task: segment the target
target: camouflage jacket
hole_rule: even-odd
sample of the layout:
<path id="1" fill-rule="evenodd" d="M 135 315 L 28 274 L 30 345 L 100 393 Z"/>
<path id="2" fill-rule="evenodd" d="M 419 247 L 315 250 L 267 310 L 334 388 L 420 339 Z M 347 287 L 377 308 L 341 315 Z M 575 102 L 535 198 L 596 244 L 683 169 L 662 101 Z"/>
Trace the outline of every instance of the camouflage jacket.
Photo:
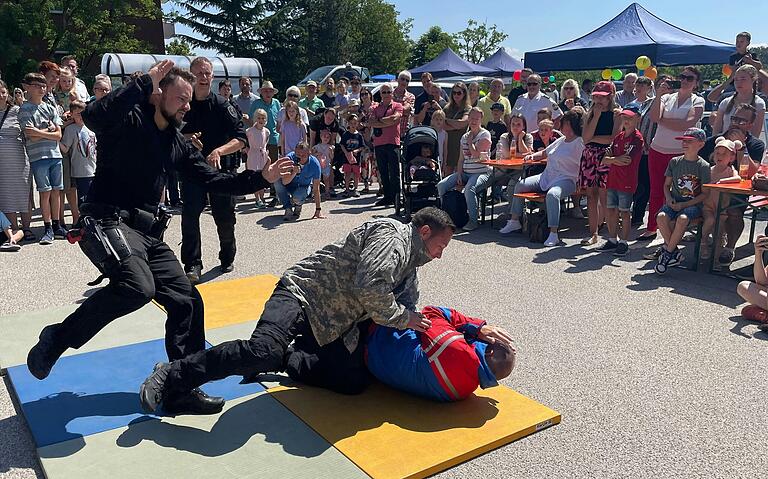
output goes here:
<path id="1" fill-rule="evenodd" d="M 425 244 L 414 226 L 389 219 L 379 219 L 367 222 L 351 231 L 344 239 L 326 246 L 300 261 L 284 273 L 281 281 L 297 297 L 304 308 L 317 342 L 322 346 L 342 336 L 346 347 L 352 352 L 360 339 L 358 329 L 353 327 L 357 322 L 370 319 L 379 324 L 404 330 L 408 322 L 408 310 L 415 311 L 418 298 L 417 268 L 431 260 L 427 252 Z"/>

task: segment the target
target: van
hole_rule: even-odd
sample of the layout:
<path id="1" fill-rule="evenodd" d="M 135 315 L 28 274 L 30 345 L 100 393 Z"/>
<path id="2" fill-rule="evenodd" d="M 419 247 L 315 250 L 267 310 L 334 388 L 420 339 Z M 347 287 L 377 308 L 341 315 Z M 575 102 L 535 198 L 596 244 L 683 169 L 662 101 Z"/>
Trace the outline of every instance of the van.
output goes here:
<path id="1" fill-rule="evenodd" d="M 303 91 L 309 81 L 313 80 L 321 87 L 328 78 L 332 78 L 336 81 L 343 77 L 349 79 L 355 76 L 359 76 L 362 82 L 370 82 L 370 73 L 367 67 L 354 66 L 348 62 L 344 65 L 327 65 L 319 67 L 309 73 L 296 85 Z"/>

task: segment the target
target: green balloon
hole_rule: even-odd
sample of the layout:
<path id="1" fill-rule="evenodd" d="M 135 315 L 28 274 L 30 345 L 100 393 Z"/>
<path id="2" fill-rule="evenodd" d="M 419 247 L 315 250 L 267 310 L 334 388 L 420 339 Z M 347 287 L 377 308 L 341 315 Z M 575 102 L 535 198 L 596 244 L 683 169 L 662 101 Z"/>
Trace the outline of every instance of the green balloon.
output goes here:
<path id="1" fill-rule="evenodd" d="M 612 79 L 618 81 L 619 79 L 620 81 L 623 76 L 623 75 L 622 71 L 618 69 L 614 69 L 613 71 L 612 69 L 612 76 L 611 74 Z"/>
<path id="2" fill-rule="evenodd" d="M 550 75 L 549 77 L 549 81 L 552 82 L 554 82 L 556 79 L 554 75 Z"/>

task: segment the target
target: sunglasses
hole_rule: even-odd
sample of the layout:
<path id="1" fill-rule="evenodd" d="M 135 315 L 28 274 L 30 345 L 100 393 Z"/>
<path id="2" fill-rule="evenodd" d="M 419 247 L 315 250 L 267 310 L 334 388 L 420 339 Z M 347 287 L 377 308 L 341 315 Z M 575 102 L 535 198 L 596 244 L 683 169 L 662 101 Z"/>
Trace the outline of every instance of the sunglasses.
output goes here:
<path id="1" fill-rule="evenodd" d="M 455 95 L 463 95 L 463 91 L 452 91 L 452 94 Z"/>
<path id="2" fill-rule="evenodd" d="M 403 77 L 399 78 L 398 77 L 398 81 L 410 81 L 407 78 Z"/>
<path id="3" fill-rule="evenodd" d="M 573 90 L 576 88 L 572 86 L 567 86 L 562 88 L 565 90 Z"/>
<path id="4" fill-rule="evenodd" d="M 539 86 L 539 83 L 537 82 L 528 82 L 527 85 L 527 86 L 531 87 L 529 86 Z"/>
<path id="5" fill-rule="evenodd" d="M 733 116 L 731 118 L 731 123 L 733 124 L 740 125 L 744 125 L 749 123 L 750 121 L 749 119 Z"/>
<path id="6" fill-rule="evenodd" d="M 363 96 L 370 96 L 370 93 L 366 92 L 364 92 L 360 93 L 361 98 Z"/>
<path id="7" fill-rule="evenodd" d="M 696 80 L 696 76 L 694 75 L 688 75 L 682 74 L 678 76 L 678 79 L 687 81 L 692 82 Z"/>
<path id="8" fill-rule="evenodd" d="M 300 96 L 296 94 L 287 94 L 287 97 L 293 97 L 297 98 Z"/>

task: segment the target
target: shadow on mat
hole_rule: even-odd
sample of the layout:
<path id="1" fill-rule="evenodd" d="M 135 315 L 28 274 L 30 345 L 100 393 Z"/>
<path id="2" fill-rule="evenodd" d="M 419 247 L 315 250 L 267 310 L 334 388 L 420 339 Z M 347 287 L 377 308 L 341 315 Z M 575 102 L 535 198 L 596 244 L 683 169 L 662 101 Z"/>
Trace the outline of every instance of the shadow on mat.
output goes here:
<path id="1" fill-rule="evenodd" d="M 121 447 L 133 447 L 145 440 L 151 441 L 160 446 L 185 451 L 202 456 L 215 457 L 230 453 L 241 448 L 255 435 L 262 436 L 266 442 L 281 445 L 285 452 L 294 456 L 315 457 L 332 447 L 316 437 L 305 434 L 304 425 L 295 420 L 288 423 L 279 419 L 286 416 L 285 410 L 267 394 L 263 394 L 236 405 L 222 413 L 210 431 L 163 421 L 152 421 L 134 422 L 117 438 L 117 445 Z"/>

